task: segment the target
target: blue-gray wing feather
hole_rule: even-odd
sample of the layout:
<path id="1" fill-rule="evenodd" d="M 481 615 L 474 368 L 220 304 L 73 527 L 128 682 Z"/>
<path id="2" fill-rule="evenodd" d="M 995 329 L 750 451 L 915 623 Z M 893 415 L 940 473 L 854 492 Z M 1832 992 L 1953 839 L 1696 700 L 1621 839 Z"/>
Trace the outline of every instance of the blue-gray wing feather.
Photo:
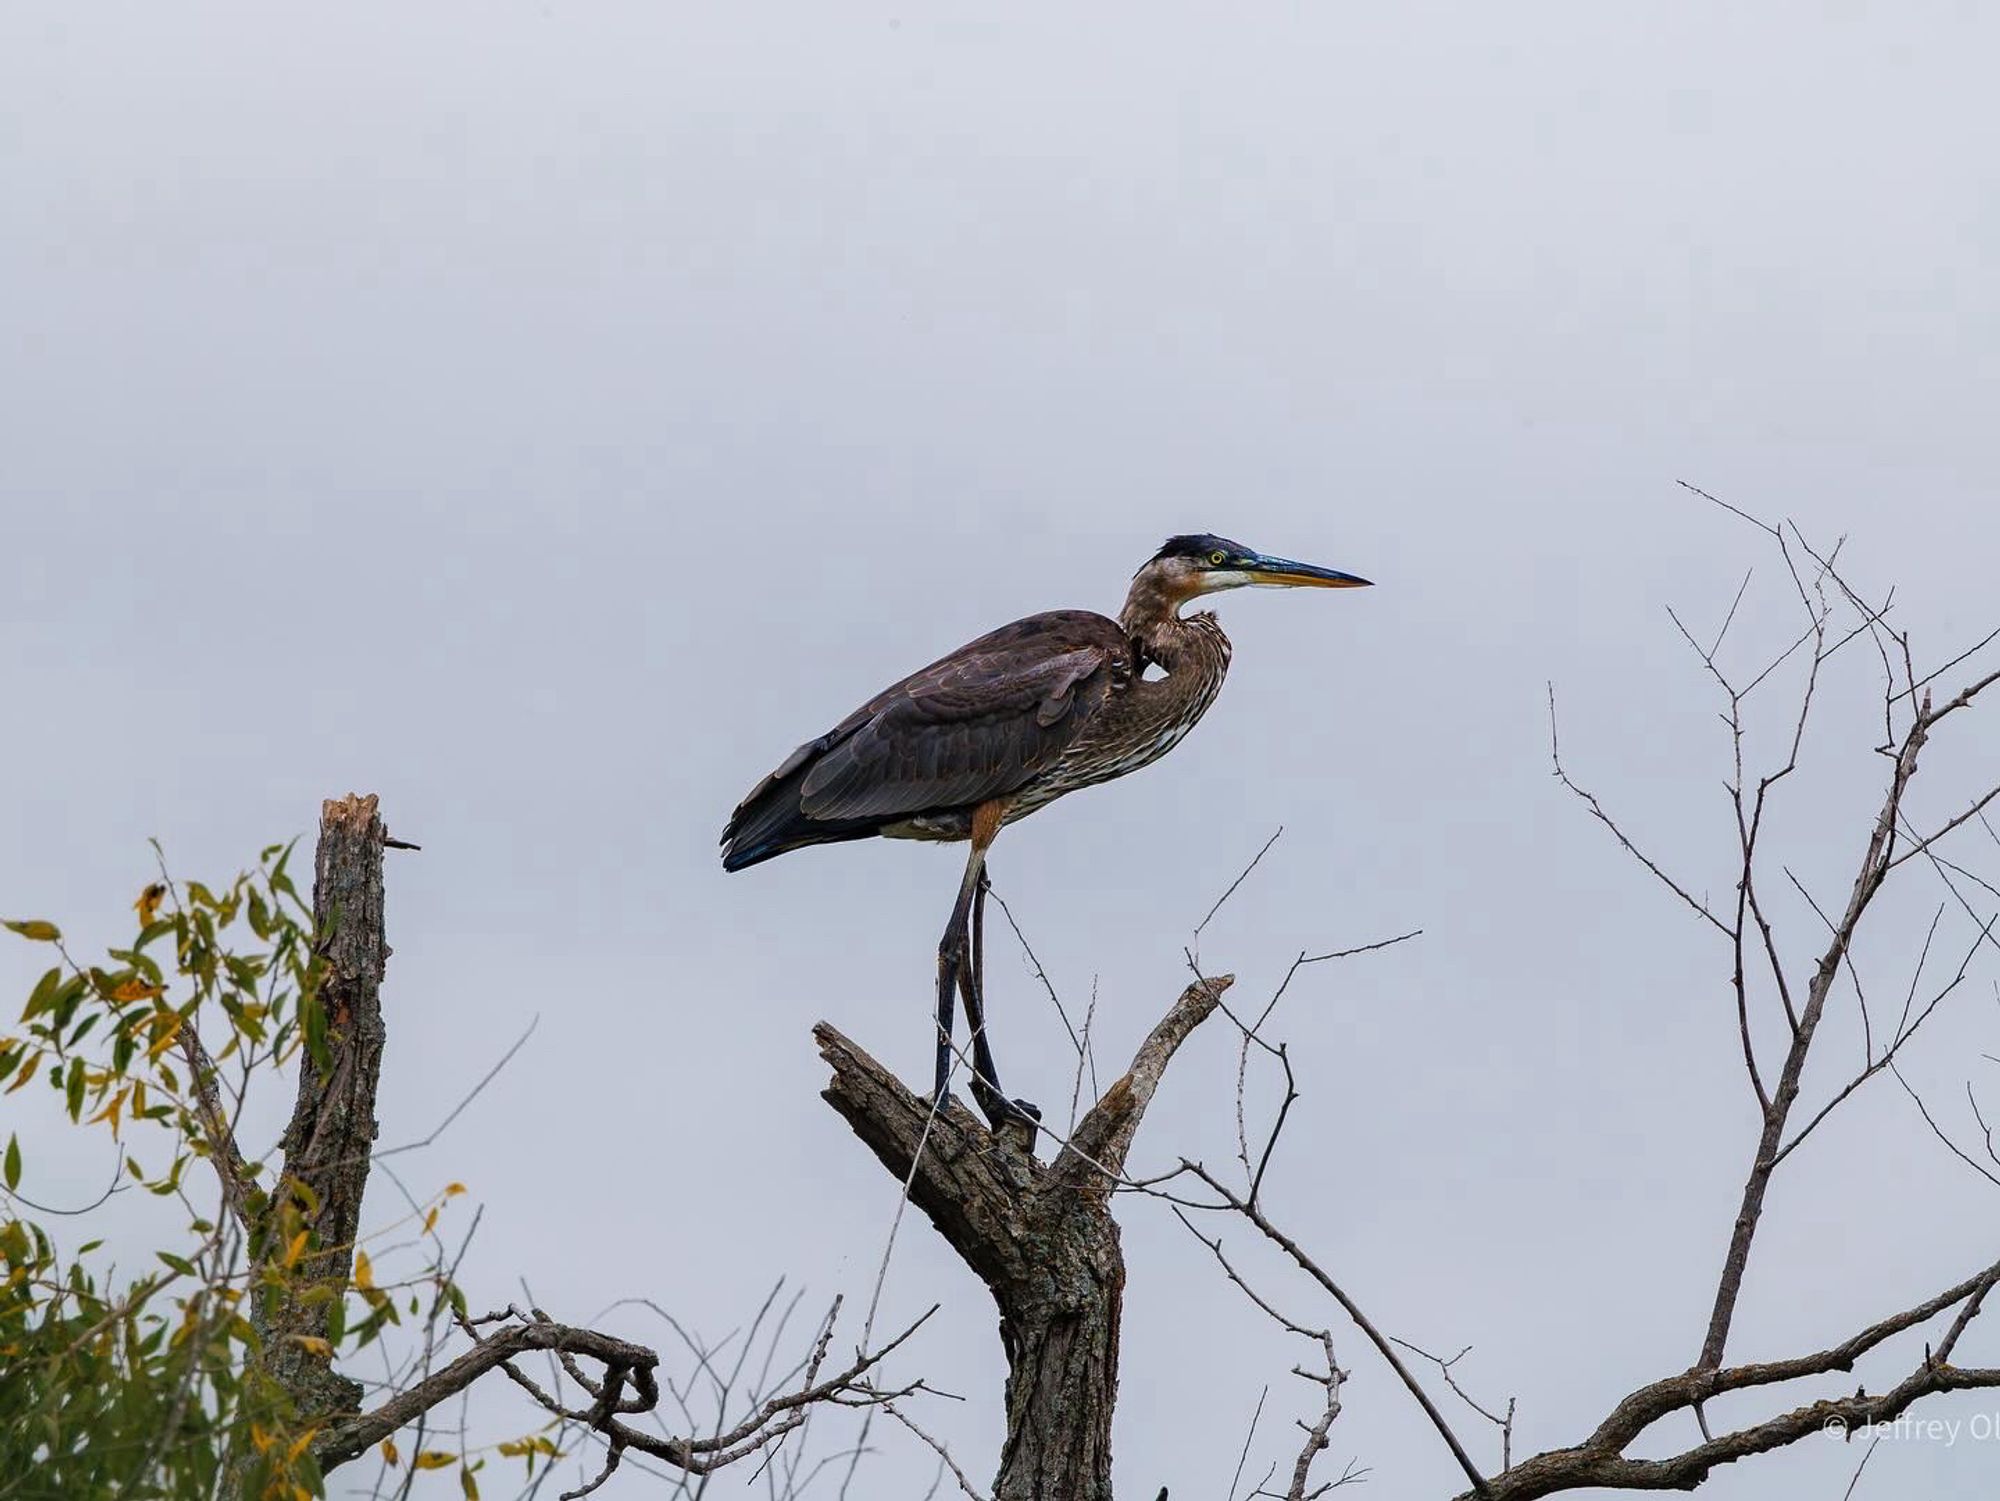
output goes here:
<path id="1" fill-rule="evenodd" d="M 920 815 L 962 810 L 1017 792 L 1050 773 L 1085 738 L 1113 695 L 1131 681 L 1138 659 L 1131 642 L 1117 622 L 1085 611 L 1055 611 L 1024 618 L 979 638 L 886 689 L 826 733 L 799 747 L 738 806 L 723 833 L 725 865 L 736 870 L 803 845 L 866 837 Z"/>
<path id="2" fill-rule="evenodd" d="M 848 732 L 819 754 L 800 785 L 801 811 L 814 819 L 886 818 L 973 805 L 1017 791 L 1056 764 L 1130 670 L 1130 645 L 1114 622 L 1083 612 L 1054 612 L 1015 623 L 974 642 L 884 692 L 855 716 Z"/>

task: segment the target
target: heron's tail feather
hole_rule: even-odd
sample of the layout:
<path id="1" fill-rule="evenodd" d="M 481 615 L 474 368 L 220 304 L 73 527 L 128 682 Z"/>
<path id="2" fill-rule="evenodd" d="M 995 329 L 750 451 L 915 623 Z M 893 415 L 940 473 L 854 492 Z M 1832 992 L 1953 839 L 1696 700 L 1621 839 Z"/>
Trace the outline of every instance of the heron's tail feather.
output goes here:
<path id="1" fill-rule="evenodd" d="M 856 826 L 847 826 L 810 823 L 804 828 L 754 843 L 733 841 L 724 849 L 723 862 L 726 871 L 738 871 L 785 853 L 811 845 L 850 841 L 870 837 L 879 832 L 878 823 L 870 822 Z"/>
<path id="2" fill-rule="evenodd" d="M 749 794 L 732 815 L 721 837 L 725 870 L 736 871 L 809 845 L 850 841 L 875 835 L 885 821 L 878 817 L 819 820 L 804 813 L 801 786 L 817 755 L 831 736 L 804 746 Z"/>

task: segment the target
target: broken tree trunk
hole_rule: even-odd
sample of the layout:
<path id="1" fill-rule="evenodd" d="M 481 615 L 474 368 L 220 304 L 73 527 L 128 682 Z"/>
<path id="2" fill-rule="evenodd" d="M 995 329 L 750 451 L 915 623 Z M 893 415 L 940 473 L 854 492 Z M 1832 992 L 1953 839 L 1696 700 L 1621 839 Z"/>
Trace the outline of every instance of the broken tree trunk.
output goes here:
<path id="1" fill-rule="evenodd" d="M 281 1223 L 285 1205 L 295 1206 L 302 1227 L 312 1233 L 301 1276 L 281 1283 L 257 1308 L 265 1372 L 288 1391 L 301 1416 L 313 1422 L 359 1411 L 362 1387 L 332 1370 L 328 1322 L 348 1283 L 377 1126 L 375 1104 L 385 1038 L 379 994 L 389 950 L 384 937 L 383 852 L 387 834 L 373 794 L 324 802 L 316 858 L 313 902 L 318 954 L 325 967 L 316 995 L 325 1017 L 325 1049 L 319 1060 L 302 1053 L 295 1110 L 283 1139 L 285 1159 L 282 1181 L 268 1213 L 272 1229 Z M 261 1237 L 263 1258 L 284 1257 L 286 1237 L 268 1232 Z"/>
<path id="2" fill-rule="evenodd" d="M 1223 976 L 1191 984 L 1147 1038 L 1130 1067 L 1089 1111 L 1051 1163 L 1039 1162 L 1013 1131 L 991 1132 L 955 1099 L 939 1113 L 832 1026 L 821 1022 L 814 1034 L 834 1074 L 824 1094 L 995 1297 L 1009 1373 L 1005 1394 L 1006 1434 L 993 1501 L 1112 1501 L 1110 1438 L 1117 1383 L 1118 1340 L 1125 1275 L 1119 1232 L 1108 1206 L 1139 1124 L 1167 1065 L 1184 1039 L 1214 1010 L 1233 977 Z"/>

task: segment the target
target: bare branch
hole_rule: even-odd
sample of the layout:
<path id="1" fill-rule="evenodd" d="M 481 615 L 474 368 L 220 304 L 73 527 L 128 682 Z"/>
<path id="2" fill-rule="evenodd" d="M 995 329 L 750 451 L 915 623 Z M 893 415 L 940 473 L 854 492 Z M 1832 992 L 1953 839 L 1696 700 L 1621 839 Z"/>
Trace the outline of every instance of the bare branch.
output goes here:
<path id="1" fill-rule="evenodd" d="M 223 1202 L 234 1219 L 247 1233 L 254 1228 L 248 1197 L 256 1183 L 240 1150 L 217 1087 L 217 1067 L 201 1043 L 192 1016 L 183 1020 L 174 1040 L 189 1070 L 193 1087 L 195 1111 L 221 1191 Z"/>
<path id="2" fill-rule="evenodd" d="M 1114 1082 L 1086 1115 L 1054 1163 L 1051 1172 L 1082 1187 L 1096 1179 L 1099 1193 L 1109 1189 L 1104 1173 L 1121 1173 L 1137 1126 L 1175 1052 L 1197 1026 L 1212 1013 L 1235 978 L 1227 975 L 1198 981 L 1190 986 L 1145 1039 L 1126 1074 Z"/>
<path id="3" fill-rule="evenodd" d="M 1925 1123 L 1939 1142 L 1964 1164 L 1996 1187 L 2000 1187 L 2000 1177 L 1966 1153 L 1938 1123 L 1922 1098 L 1892 1062 L 1889 1066 L 1891 1072 L 1919 1112 Z M 1989 1138 L 1988 1153 L 1992 1154 Z"/>
<path id="4" fill-rule="evenodd" d="M 1000 908 L 1028 960 L 1036 978 L 1048 996 L 1080 1057 L 1087 1053 L 1086 1039 L 1071 1022 L 1069 1015 L 1055 987 L 1004 897 L 989 885 L 988 891 L 991 898 Z"/>
<path id="5" fill-rule="evenodd" d="M 481 1375 L 519 1356 L 537 1350 L 588 1355 L 603 1362 L 608 1369 L 651 1372 L 658 1358 L 651 1350 L 596 1331 L 541 1321 L 518 1323 L 477 1341 L 473 1347 L 426 1378 L 371 1411 L 329 1429 L 313 1446 L 322 1468 L 329 1471 L 360 1456 L 411 1422 L 472 1385 Z M 543 1406 L 557 1407 L 550 1398 Z"/>
<path id="6" fill-rule="evenodd" d="M 1471 1396 L 1458 1382 L 1453 1368 L 1470 1353 L 1472 1346 L 1465 1346 L 1449 1359 L 1440 1357 L 1408 1341 L 1395 1336 L 1389 1336 L 1395 1344 L 1434 1364 L 1451 1391 L 1471 1410 L 1499 1429 L 1502 1443 L 1502 1472 L 1511 1467 L 1511 1446 L 1517 1399 L 1510 1397 L 1504 1414 L 1497 1414 Z"/>
<path id="7" fill-rule="evenodd" d="M 1953 978 L 1936 992 L 1913 1020 L 1908 1019 L 1908 1001 L 1896 1033 L 1880 1055 L 1874 1057 L 1852 1078 L 1777 1152 L 1774 1165 L 1788 1156 L 1841 1104 L 1872 1077 L 1893 1064 L 1894 1059 L 1943 1000 L 1961 985 L 1969 971 L 1971 959 L 1981 945 L 1991 939 L 1996 923 L 2000 923 L 2000 914 L 1995 914 L 1980 930 Z M 1912 995 L 1923 964 L 1920 956 L 1918 969 L 1912 980 Z M 1924 953 L 1928 952 L 1930 940 L 1926 937 Z"/>
<path id="8" fill-rule="evenodd" d="M 539 1024 L 539 1016 L 535 1016 L 515 1040 L 477 1082 L 465 1093 L 432 1131 L 421 1138 L 377 1151 L 373 1154 L 377 1160 L 433 1145 L 472 1102 L 482 1094 L 528 1042 Z"/>
<path id="9" fill-rule="evenodd" d="M 972 1501 L 985 1501 L 980 1493 L 976 1490 L 944 1444 L 918 1425 L 892 1401 L 883 1401 L 881 1409 L 936 1453 L 941 1463 L 953 1476 L 961 1492 Z"/>
<path id="10" fill-rule="evenodd" d="M 1197 944 L 1202 933 L 1222 907 L 1257 867 L 1266 854 L 1282 835 L 1284 831 L 1281 824 L 1260 848 L 1245 867 L 1215 901 L 1193 931 L 1193 938 Z"/>
<path id="11" fill-rule="evenodd" d="M 1964 650 L 1921 678 L 1914 680 L 1909 687 L 1895 695 L 1896 701 L 1910 697 L 1973 656 L 2000 637 L 2000 627 L 1996 627 L 1972 646 Z"/>
<path id="12" fill-rule="evenodd" d="M 1928 853 L 1931 847 L 1963 824 L 1980 816 L 1984 809 L 2000 795 L 2000 785 L 1996 785 L 1977 798 L 1968 809 L 1948 821 L 1931 835 L 1919 839 L 1909 848 L 1889 863 L 1891 869 L 1920 854 Z"/>
<path id="13" fill-rule="evenodd" d="M 1729 1242 L 1699 1363 L 1711 1368 L 1720 1364 L 1771 1174 L 1775 1170 L 1789 1116 L 1799 1090 L 1805 1062 L 1836 978 L 1841 972 L 1863 918 L 1888 875 L 1899 811 L 1929 731 L 1921 716 L 1910 727 L 1895 754 L 1891 776 L 1854 880 L 1850 897 L 1807 988 L 1807 998 L 1768 1109 Z"/>
<path id="14" fill-rule="evenodd" d="M 1269 1394 L 1268 1383 L 1261 1390 L 1244 1438 L 1243 1444 L 1227 1493 L 1227 1501 L 1236 1501 L 1237 1489 L 1252 1446 L 1254 1442 L 1264 1406 Z M 1272 1471 L 1267 1470 L 1265 1478 L 1268 1479 Z"/>
<path id="15" fill-rule="evenodd" d="M 1179 1206 L 1172 1210 L 1185 1229 L 1210 1250 L 1227 1277 L 1263 1312 L 1286 1331 L 1319 1344 L 1327 1370 L 1324 1376 L 1294 1368 L 1294 1373 L 1324 1388 L 1325 1400 L 1321 1415 L 1311 1426 L 1299 1425 L 1308 1435 L 1295 1462 L 1291 1486 L 1284 1495 L 1284 1501 L 1305 1501 L 1312 1464 L 1331 1443 L 1328 1435 L 1341 1410 L 1340 1392 L 1348 1374 L 1339 1367 L 1330 1330 L 1310 1329 L 1283 1315 L 1249 1284 L 1225 1256 L 1220 1237 L 1204 1237 Z M 1254 1416 L 1236 1472 L 1239 1477 L 1257 1426 Z M 1260 1396 L 1257 1412 L 1261 1413 L 1265 1397 Z M 1230 1496 L 1235 1494 L 1235 1479 L 1231 1479 Z M 1256 1494 L 1267 1494 L 1260 1486 Z"/>
<path id="16" fill-rule="evenodd" d="M 1475 1494 L 1486 1495 L 1489 1487 L 1438 1408 L 1396 1353 L 1392 1345 L 1347 1293 L 1291 1238 L 1275 1226 L 1258 1207 L 1237 1196 L 1201 1164 L 1184 1160 L 1183 1167 L 1219 1196 L 1225 1206 L 1244 1217 L 1325 1290 L 1341 1307 L 1380 1353 L 1419 1404 L 1474 1487 Z"/>
<path id="17" fill-rule="evenodd" d="M 1950 1365 L 1945 1356 L 2000 1276 L 2000 1263 L 1991 1264 L 1963 1281 L 1832 1346 L 1805 1356 L 1744 1366 L 1709 1369 L 1699 1366 L 1642 1387 L 1625 1397 L 1583 1444 L 1542 1453 L 1492 1479 L 1485 1494 L 1497 1501 L 1523 1501 L 1572 1489 L 1689 1489 L 1700 1483 L 1716 1467 L 1826 1431 L 1853 1431 L 1889 1421 L 1920 1398 L 1940 1391 L 2000 1387 L 2000 1369 L 1968 1369 Z M 1909 1377 L 1885 1394 L 1817 1401 L 1717 1437 L 1666 1459 L 1630 1459 L 1621 1452 L 1644 1430 L 1671 1413 L 1690 1410 L 1714 1395 L 1851 1370 L 1859 1358 L 1888 1340 L 1962 1304 L 1940 1354 L 1927 1353 Z"/>
<path id="18" fill-rule="evenodd" d="M 1596 796 L 1580 786 L 1570 778 L 1561 761 L 1554 690 L 1551 682 L 1548 687 L 1552 767 L 1555 777 L 1587 806 L 1594 817 L 1610 831 L 1622 847 L 1696 914 L 1726 937 L 1731 936 L 1730 930 L 1705 904 L 1698 900 L 1631 840 L 1605 810 Z"/>

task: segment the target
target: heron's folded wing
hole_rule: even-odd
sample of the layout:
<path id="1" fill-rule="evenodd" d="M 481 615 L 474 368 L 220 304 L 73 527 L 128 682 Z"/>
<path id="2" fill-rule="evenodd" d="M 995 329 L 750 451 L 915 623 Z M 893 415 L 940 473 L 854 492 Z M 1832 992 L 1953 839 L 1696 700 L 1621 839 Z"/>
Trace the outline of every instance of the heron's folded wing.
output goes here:
<path id="1" fill-rule="evenodd" d="M 1039 631 L 1023 639 L 982 642 L 910 678 L 872 705 L 872 716 L 823 755 L 806 776 L 801 789 L 801 807 L 811 818 L 897 817 L 972 805 L 1019 790 L 1059 759 L 1106 700 L 1113 683 L 1129 666 L 1122 640 L 1095 640 L 1067 645 Z"/>

